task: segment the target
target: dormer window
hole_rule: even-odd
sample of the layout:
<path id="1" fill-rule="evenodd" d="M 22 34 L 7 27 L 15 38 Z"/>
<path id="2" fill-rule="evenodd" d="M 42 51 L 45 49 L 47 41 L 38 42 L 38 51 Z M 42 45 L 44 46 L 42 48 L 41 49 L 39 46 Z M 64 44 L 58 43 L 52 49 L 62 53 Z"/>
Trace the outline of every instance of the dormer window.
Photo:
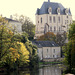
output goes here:
<path id="1" fill-rule="evenodd" d="M 52 8 L 50 6 L 48 10 L 49 14 L 53 13 L 52 12 Z"/>
<path id="2" fill-rule="evenodd" d="M 65 11 L 66 15 L 68 15 L 69 9 L 66 8 Z"/>
<path id="3" fill-rule="evenodd" d="M 60 14 L 60 8 L 58 8 L 57 11 L 58 14 Z"/>

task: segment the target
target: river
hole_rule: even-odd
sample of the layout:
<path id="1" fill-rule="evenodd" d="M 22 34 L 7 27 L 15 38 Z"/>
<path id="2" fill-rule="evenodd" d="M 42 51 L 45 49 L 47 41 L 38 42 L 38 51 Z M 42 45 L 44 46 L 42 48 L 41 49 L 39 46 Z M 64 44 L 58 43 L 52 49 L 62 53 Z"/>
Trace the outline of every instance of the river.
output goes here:
<path id="1" fill-rule="evenodd" d="M 62 70 L 56 65 L 49 65 L 42 67 L 38 69 L 31 69 L 33 70 L 25 69 L 17 71 L 10 72 L 3 74 L 5 73 L 1 73 L 0 75 L 62 75 Z"/>

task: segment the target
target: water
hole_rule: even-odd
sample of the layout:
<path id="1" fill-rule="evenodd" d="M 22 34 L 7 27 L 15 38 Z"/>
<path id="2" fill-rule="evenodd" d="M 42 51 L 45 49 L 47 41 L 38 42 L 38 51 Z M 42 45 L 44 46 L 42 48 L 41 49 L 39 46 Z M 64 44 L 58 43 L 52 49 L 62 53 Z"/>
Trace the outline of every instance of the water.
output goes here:
<path id="1" fill-rule="evenodd" d="M 28 69 L 17 71 L 10 72 L 6 74 L 0 74 L 1 75 L 62 75 L 62 70 L 56 65 L 48 65 L 50 66 L 46 66 L 38 69 L 33 69 L 30 71 L 28 70 L 30 69 Z"/>
<path id="2" fill-rule="evenodd" d="M 39 74 L 37 75 L 62 75 L 62 71 L 59 67 L 54 65 L 55 66 L 44 67 L 39 69 Z"/>

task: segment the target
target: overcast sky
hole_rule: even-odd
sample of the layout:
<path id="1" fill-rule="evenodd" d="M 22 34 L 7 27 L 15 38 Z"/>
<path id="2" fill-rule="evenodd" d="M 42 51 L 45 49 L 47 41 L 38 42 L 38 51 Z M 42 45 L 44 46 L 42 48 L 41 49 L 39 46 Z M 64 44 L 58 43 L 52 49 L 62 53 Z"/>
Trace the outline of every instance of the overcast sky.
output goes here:
<path id="1" fill-rule="evenodd" d="M 25 16 L 30 17 L 34 24 L 35 24 L 35 17 L 36 9 L 41 7 L 44 1 L 49 1 L 47 0 L 0 0 L 0 15 L 1 13 L 4 17 L 8 17 L 9 19 L 10 15 L 12 15 L 16 13 L 20 15 L 23 14 Z M 70 8 L 73 18 L 74 21 L 75 19 L 75 0 L 49 0 L 52 2 L 56 2 L 60 3 L 66 8 Z"/>

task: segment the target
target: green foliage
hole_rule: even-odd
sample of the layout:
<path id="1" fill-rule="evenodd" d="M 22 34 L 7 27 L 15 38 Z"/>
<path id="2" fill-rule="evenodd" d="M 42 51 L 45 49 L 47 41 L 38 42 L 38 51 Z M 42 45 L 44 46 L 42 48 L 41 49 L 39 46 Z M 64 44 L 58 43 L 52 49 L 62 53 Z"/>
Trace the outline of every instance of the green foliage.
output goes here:
<path id="1" fill-rule="evenodd" d="M 27 33 L 28 35 L 28 37 L 30 40 L 33 39 L 33 38 L 35 34 L 35 25 L 31 22 L 29 18 L 26 18 L 22 26 L 22 31 Z"/>
<path id="2" fill-rule="evenodd" d="M 69 34 L 68 38 L 69 36 L 69 40 L 72 40 L 70 39 L 75 40 L 75 24 L 74 22 L 71 26 L 70 24 Z"/>
<path id="3" fill-rule="evenodd" d="M 71 24 L 73 25 L 70 25 L 69 33 L 68 38 L 69 36 L 69 41 L 67 45 L 63 47 L 64 53 L 65 51 L 64 56 L 65 54 L 64 62 L 68 65 L 69 69 L 72 69 L 70 70 L 75 69 L 75 23 Z"/>
<path id="4" fill-rule="evenodd" d="M 6 67 L 14 68 L 14 66 L 15 64 L 20 66 L 25 64 L 28 63 L 29 59 L 28 61 L 29 56 L 29 52 L 28 51 L 25 47 L 26 46 L 22 44 L 24 43 L 19 42 L 22 40 L 19 40 L 23 38 L 19 35 L 18 34 L 14 35 L 12 31 L 8 29 L 5 25 L 1 25 L 0 28 L 0 66 L 1 64 L 0 68 L 1 67 L 5 65 L 9 65 Z M 17 62 L 19 63 L 16 63 Z"/>
<path id="5" fill-rule="evenodd" d="M 33 40 L 35 33 L 35 26 L 29 17 L 23 16 L 25 15 L 20 15 L 20 16 L 17 14 L 14 15 L 15 18 L 13 19 L 17 20 L 22 23 L 22 31 L 28 34 L 28 38 L 29 40 Z"/>
<path id="6" fill-rule="evenodd" d="M 38 59 L 37 54 L 37 47 L 31 43 L 28 39 L 28 34 L 26 33 L 20 34 L 22 35 L 18 34 L 14 34 L 10 29 L 11 28 L 7 28 L 7 25 L 5 23 L 4 21 L 3 23 L 4 19 L 2 20 L 0 18 L 0 23 L 2 21 L 2 24 L 0 26 L 0 67 L 7 66 L 5 67 L 11 68 L 20 67 L 25 65 L 25 66 L 29 64 L 30 66 L 33 65 L 33 67 L 36 63 L 37 65 L 37 57 Z"/>
<path id="7" fill-rule="evenodd" d="M 29 52 L 23 43 L 19 42 L 17 43 L 21 45 L 19 52 L 19 58 L 18 62 L 19 64 L 17 65 L 21 66 L 28 63 L 29 61 Z"/>
<path id="8" fill-rule="evenodd" d="M 33 42 L 27 41 L 25 44 L 27 49 L 29 52 L 29 58 L 30 62 L 29 63 L 30 67 L 35 67 L 36 65 L 37 63 L 38 65 L 39 59 L 39 58 L 37 54 L 37 47 L 36 46 L 31 43 Z"/>
<path id="9" fill-rule="evenodd" d="M 61 34 L 59 33 L 57 33 L 56 38 L 56 42 L 61 46 L 63 46 L 64 45 L 67 38 L 67 33 L 65 32 Z"/>

